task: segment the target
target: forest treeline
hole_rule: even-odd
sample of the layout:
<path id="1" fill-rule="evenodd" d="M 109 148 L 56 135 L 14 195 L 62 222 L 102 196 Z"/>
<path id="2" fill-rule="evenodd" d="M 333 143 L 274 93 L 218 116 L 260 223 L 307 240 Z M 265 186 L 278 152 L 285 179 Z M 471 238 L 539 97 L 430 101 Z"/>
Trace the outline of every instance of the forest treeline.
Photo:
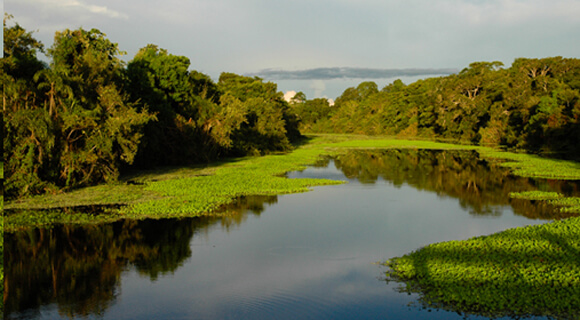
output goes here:
<path id="1" fill-rule="evenodd" d="M 9 23 L 12 16 L 4 15 L 4 58 L 0 59 L 3 115 L 4 196 L 8 199 L 115 181 L 121 173 L 131 169 L 206 162 L 229 156 L 255 155 L 289 150 L 304 132 L 352 133 L 445 139 L 463 143 L 493 145 L 536 152 L 558 153 L 576 159 L 580 158 L 580 60 L 557 57 L 542 59 L 516 59 L 510 68 L 504 68 L 500 62 L 476 62 L 456 75 L 420 80 L 408 85 L 398 80 L 380 90 L 375 82 L 364 82 L 356 87 L 346 89 L 333 106 L 321 98 L 309 100 L 300 92 L 288 104 L 274 82 L 223 72 L 216 83 L 206 74 L 191 70 L 190 58 L 174 55 L 154 45 L 144 46 L 127 64 L 120 58 L 123 52 L 100 31 L 79 29 L 56 32 L 53 45 L 48 49 L 17 23 Z M 37 55 L 44 52 L 51 62 L 42 62 Z"/>
<path id="2" fill-rule="evenodd" d="M 346 89 L 332 107 L 325 98 L 308 100 L 301 91 L 290 101 L 299 116 L 301 130 L 311 132 L 353 133 L 375 135 L 395 135 L 405 137 L 417 137 L 441 139 L 464 143 L 497 146 L 537 153 L 547 153 L 578 160 L 580 156 L 580 59 L 555 57 L 540 59 L 517 58 L 509 68 L 503 68 L 502 62 L 474 62 L 459 73 L 443 77 L 420 80 L 408 85 L 398 79 L 380 90 L 375 82 L 362 82 L 356 87 Z"/>
<path id="3" fill-rule="evenodd" d="M 247 77 L 230 73 L 222 73 L 217 84 L 207 75 L 190 70 L 190 60 L 186 57 L 173 55 L 154 45 L 145 46 L 126 64 L 120 58 L 123 53 L 100 30 L 67 30 L 56 32 L 53 46 L 48 49 L 17 23 L 7 26 L 11 16 L 4 15 L 4 56 L 1 60 L 1 83 L 3 112 L 4 195 L 7 199 L 114 181 L 124 170 L 165 165 L 178 165 L 205 162 L 228 156 L 256 155 L 269 152 L 289 150 L 293 142 L 300 137 L 297 119 L 275 84 L 256 77 Z M 50 60 L 49 64 L 40 61 L 37 56 L 42 51 Z"/>

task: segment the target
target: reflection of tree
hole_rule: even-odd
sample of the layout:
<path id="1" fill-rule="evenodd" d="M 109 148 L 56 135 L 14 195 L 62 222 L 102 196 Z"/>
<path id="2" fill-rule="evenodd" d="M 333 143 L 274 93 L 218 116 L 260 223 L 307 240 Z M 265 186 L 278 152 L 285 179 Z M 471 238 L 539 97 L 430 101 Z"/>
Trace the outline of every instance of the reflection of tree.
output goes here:
<path id="1" fill-rule="evenodd" d="M 485 161 L 479 158 L 476 152 L 470 151 L 451 151 L 399 149 L 397 150 L 363 151 L 359 150 L 340 155 L 335 160 L 336 165 L 348 178 L 355 178 L 364 183 L 375 183 L 379 177 L 390 182 L 396 186 L 409 185 L 421 190 L 436 192 L 440 196 L 458 198 L 462 207 L 470 209 L 472 214 L 495 215 L 501 214 L 497 211 L 498 206 L 512 204 L 516 213 L 532 218 L 554 219 L 555 210 L 547 205 L 534 207 L 530 202 L 526 203 L 510 201 L 509 196 L 510 192 L 537 190 L 537 181 L 510 175 L 509 171 L 495 163 Z M 556 181 L 544 181 L 542 187 L 559 192 L 570 187 Z"/>
<path id="2" fill-rule="evenodd" d="M 40 313 L 40 306 L 56 303 L 62 316 L 72 317 L 102 314 L 115 300 L 122 272 L 130 266 L 134 266 L 138 272 L 154 281 L 161 275 L 171 273 L 178 269 L 186 259 L 191 256 L 190 242 L 195 234 L 206 232 L 209 226 L 219 223 L 227 230 L 232 226 L 238 226 L 246 220 L 250 212 L 259 216 L 267 204 L 277 203 L 277 196 L 241 197 L 235 204 L 223 208 L 223 216 L 184 219 L 146 220 L 142 221 L 128 220 L 108 224 L 84 226 L 58 225 L 48 229 L 34 229 L 7 234 L 5 242 L 5 260 L 6 272 L 4 298 L 6 315 L 16 312 Z"/>
<path id="3" fill-rule="evenodd" d="M 243 196 L 237 199 L 234 203 L 224 206 L 221 213 L 221 223 L 222 227 L 229 231 L 231 226 L 239 226 L 245 221 L 246 221 L 250 212 L 257 216 L 259 216 L 265 209 L 265 204 L 272 205 L 278 202 L 277 196 L 261 195 L 263 196 Z"/>
<path id="4" fill-rule="evenodd" d="M 56 226 L 51 229 L 34 229 L 6 235 L 5 260 L 6 270 L 4 298 L 7 316 L 12 312 L 36 310 L 41 306 L 51 303 L 58 303 L 60 315 L 67 316 L 86 316 L 92 314 L 101 314 L 114 301 L 121 273 L 129 264 L 134 264 L 141 274 L 147 275 L 154 279 L 160 274 L 172 272 L 191 254 L 189 243 L 196 229 L 206 227 L 211 221 L 207 219 L 192 219 L 187 221 L 171 220 L 123 221 L 111 224 L 79 227 L 64 225 Z"/>

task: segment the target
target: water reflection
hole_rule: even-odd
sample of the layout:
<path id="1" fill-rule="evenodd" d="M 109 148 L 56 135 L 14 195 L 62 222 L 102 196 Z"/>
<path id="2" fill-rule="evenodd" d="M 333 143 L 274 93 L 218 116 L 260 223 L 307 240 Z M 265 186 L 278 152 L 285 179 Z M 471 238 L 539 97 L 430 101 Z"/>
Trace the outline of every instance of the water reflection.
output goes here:
<path id="1" fill-rule="evenodd" d="M 134 221 L 127 220 L 109 224 L 79 227 L 60 225 L 47 229 L 28 230 L 5 235 L 5 315 L 9 318 L 83 317 L 101 315 L 106 318 L 146 318 L 150 317 L 215 318 L 240 317 L 241 308 L 247 318 L 287 318 L 318 315 L 329 318 L 400 313 L 402 318 L 427 316 L 407 313 L 406 298 L 391 295 L 375 283 L 380 272 L 370 263 L 401 255 L 428 243 L 485 234 L 524 223 L 521 217 L 503 222 L 466 217 L 465 210 L 475 217 L 504 215 L 510 205 L 517 214 L 531 218 L 553 219 L 554 210 L 540 203 L 508 199 L 508 192 L 544 189 L 562 192 L 577 192 L 577 188 L 550 181 L 537 181 L 513 177 L 501 167 L 478 159 L 475 153 L 407 150 L 383 151 L 356 151 L 316 164 L 320 171 L 311 168 L 288 176 L 319 176 L 352 179 L 347 185 L 316 188 L 315 192 L 281 196 L 243 197 L 234 205 L 224 208 L 224 217 Z M 457 198 L 463 210 L 456 211 Z M 323 168 L 332 162 L 336 168 Z"/>
<path id="2" fill-rule="evenodd" d="M 5 312 L 8 318 L 20 318 L 25 319 L 41 317 L 41 308 L 46 305 L 57 304 L 60 316 L 72 318 L 103 314 L 110 306 L 114 304 L 120 289 L 121 273 L 131 267 L 135 269 L 140 276 L 155 282 L 160 276 L 171 274 L 181 266 L 192 254 L 190 244 L 195 234 L 207 234 L 209 227 L 218 223 L 225 231 L 240 225 L 251 215 L 259 216 L 266 206 L 277 203 L 277 196 L 241 197 L 235 204 L 223 208 L 224 216 L 181 219 L 147 220 L 140 221 L 126 220 L 108 224 L 83 226 L 57 225 L 47 229 L 35 229 L 5 234 L 4 244 L 5 260 L 5 281 L 4 302 Z"/>
<path id="3" fill-rule="evenodd" d="M 509 193 L 536 190 L 552 191 L 570 195 L 580 194 L 577 183 L 567 181 L 523 178 L 511 175 L 509 170 L 496 163 L 482 160 L 475 151 L 412 150 L 404 149 L 400 150 L 372 150 L 352 151 L 334 158 L 335 166 L 342 171 L 346 177 L 357 180 L 364 184 L 373 184 L 380 178 L 398 187 L 408 185 L 418 189 L 437 193 L 441 197 L 458 198 L 460 205 L 472 214 L 496 216 L 501 214 L 500 206 L 511 205 L 517 214 L 534 219 L 558 219 L 571 216 L 542 201 L 509 199 Z"/>
<path id="4" fill-rule="evenodd" d="M 130 264 L 134 265 L 140 273 L 154 280 L 161 274 L 172 272 L 186 259 L 190 256 L 189 242 L 196 229 L 203 226 L 205 222 L 188 224 L 173 220 L 160 221 L 124 221 L 106 225 L 76 227 L 64 225 L 56 226 L 50 229 L 36 229 L 5 235 L 5 310 L 8 315 L 15 311 L 27 310 L 36 314 L 26 313 L 25 317 L 38 316 L 40 306 L 56 302 L 59 306 L 59 313 L 64 316 L 87 316 L 93 314 L 100 314 L 113 303 L 117 294 L 120 273 Z"/>

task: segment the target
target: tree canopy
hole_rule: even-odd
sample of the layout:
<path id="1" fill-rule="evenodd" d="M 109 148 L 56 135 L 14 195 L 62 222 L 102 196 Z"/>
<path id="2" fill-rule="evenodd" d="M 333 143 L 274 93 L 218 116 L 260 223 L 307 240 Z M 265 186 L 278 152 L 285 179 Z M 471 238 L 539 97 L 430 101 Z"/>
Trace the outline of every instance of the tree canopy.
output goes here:
<path id="1" fill-rule="evenodd" d="M 459 73 L 444 77 L 424 79 L 407 85 L 398 80 L 378 91 L 374 83 L 363 82 L 358 87 L 346 89 L 329 112 L 315 119 L 310 117 L 311 112 L 298 108 L 299 115 L 309 124 L 301 127 L 312 132 L 326 132 L 393 135 L 442 139 L 464 143 L 499 146 L 537 153 L 548 153 L 579 160 L 578 140 L 580 136 L 580 59 L 554 57 L 540 59 L 517 58 L 509 68 L 504 68 L 502 62 L 474 62 Z"/>
<path id="2" fill-rule="evenodd" d="M 99 30 L 64 30 L 56 33 L 54 43 L 46 52 L 50 60 L 48 66 L 37 58 L 37 52 L 44 52 L 44 46 L 18 24 L 7 26 L 12 16 L 6 15 L 4 21 L 4 57 L 1 61 L 2 72 L 0 83 L 3 95 L 3 118 L 6 126 L 3 138 L 5 166 L 5 195 L 8 199 L 106 182 L 116 181 L 121 173 L 135 167 L 199 163 L 233 155 L 261 154 L 273 151 L 285 151 L 291 149 L 291 142 L 299 136 L 297 125 L 275 84 L 232 74 L 224 74 L 219 83 L 214 83 L 209 76 L 190 70 L 190 61 L 187 57 L 172 55 L 166 50 L 150 44 L 142 48 L 127 65 L 120 58 L 124 53 Z"/>
<path id="3" fill-rule="evenodd" d="M 11 15 L 4 15 L 4 57 L 0 61 L 4 128 L 3 141 L 4 151 L 5 195 L 8 199 L 117 180 L 122 173 L 134 168 L 201 163 L 231 156 L 256 155 L 290 150 L 302 132 L 353 133 L 441 139 L 470 144 L 492 145 L 538 153 L 550 153 L 576 159 L 580 159 L 580 59 L 556 57 L 539 59 L 517 58 L 508 69 L 500 62 L 474 62 L 456 75 L 419 80 L 409 85 L 397 80 L 380 90 L 375 82 L 366 81 L 345 90 L 333 106 L 325 98 L 308 99 L 301 91 L 287 103 L 275 84 L 256 77 L 250 77 L 224 72 L 216 83 L 207 75 L 191 69 L 190 58 L 173 54 L 153 44 L 146 45 L 127 63 L 120 59 L 124 53 L 98 29 L 56 31 L 54 44 L 48 49 L 17 23 L 12 23 Z M 36 55 L 44 51 L 51 61 L 47 64 L 39 60 Z"/>

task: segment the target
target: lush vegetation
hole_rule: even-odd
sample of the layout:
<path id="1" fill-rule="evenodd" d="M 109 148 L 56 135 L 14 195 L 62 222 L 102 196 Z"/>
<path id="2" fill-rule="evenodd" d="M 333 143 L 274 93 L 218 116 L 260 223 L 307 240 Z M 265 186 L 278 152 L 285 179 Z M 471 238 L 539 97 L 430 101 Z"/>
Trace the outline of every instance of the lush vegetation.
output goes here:
<path id="1" fill-rule="evenodd" d="M 64 194 L 50 195 L 41 195 L 7 203 L 6 209 L 36 209 L 20 211 L 7 215 L 6 230 L 13 230 L 25 227 L 51 225 L 57 223 L 83 223 L 111 221 L 127 218 L 143 219 L 207 215 L 242 196 L 249 195 L 273 195 L 283 193 L 307 191 L 309 186 L 342 183 L 337 181 L 314 179 L 287 179 L 283 177 L 285 172 L 302 169 L 307 164 L 314 163 L 320 155 L 326 152 L 322 144 L 317 147 L 301 148 L 289 154 L 233 159 L 226 162 L 217 162 L 205 167 L 175 168 L 145 172 L 127 177 L 120 183 L 111 185 L 88 187 Z M 110 206 L 100 214 L 67 214 L 63 207 L 71 211 L 80 206 L 88 207 L 93 206 Z M 37 209 L 57 209 L 41 211 Z"/>
<path id="2" fill-rule="evenodd" d="M 153 45 L 144 46 L 127 65 L 119 58 L 123 53 L 97 29 L 57 31 L 54 44 L 49 50 L 18 24 L 9 25 L 11 16 L 4 16 L 4 57 L 0 61 L 0 83 L 2 94 L 4 195 L 8 200 L 5 209 L 58 208 L 54 211 L 27 211 L 7 215 L 3 223 L 7 230 L 66 222 L 84 223 L 150 218 L 195 216 L 211 213 L 245 195 L 267 195 L 305 191 L 310 186 L 337 182 L 323 180 L 285 179 L 282 174 L 315 162 L 321 154 L 357 148 L 472 149 L 487 159 L 495 159 L 518 176 L 555 179 L 580 179 L 579 163 L 497 151 L 483 146 L 495 146 L 580 160 L 580 60 L 557 57 L 541 59 L 516 59 L 508 69 L 497 62 L 476 62 L 456 75 L 422 80 L 407 85 L 398 80 L 380 90 L 372 81 L 345 90 L 332 107 L 325 99 L 308 100 L 301 92 L 288 104 L 274 83 L 224 72 L 216 84 L 205 74 L 190 70 L 190 60 Z M 572 218 L 542 226 L 510 230 L 491 236 L 431 245 L 405 256 L 389 260 L 390 278 L 407 282 L 406 291 L 420 292 L 426 305 L 485 315 L 538 315 L 579 316 L 579 218 Z M 579 213 L 580 200 L 553 191 L 540 193 L 531 189 L 510 195 L 514 201 L 541 201 L 570 213 Z M 323 135 L 288 154 L 301 139 L 299 129 L 306 132 L 359 134 L 438 139 L 464 145 L 409 140 Z M 471 180 L 469 167 L 457 171 L 457 181 L 475 187 L 509 180 L 508 175 Z M 101 214 L 72 214 L 64 207 L 110 205 Z M 86 226 L 87 240 L 98 248 L 103 240 L 112 242 L 125 240 L 106 239 Z M 384 172 L 364 172 L 373 176 L 382 175 L 398 179 L 403 172 L 390 168 Z M 133 253 L 120 252 L 110 256 L 110 261 L 130 260 Z M 360 170 L 353 160 L 343 156 L 342 164 L 346 170 Z M 66 238 L 66 226 L 62 234 L 47 238 L 56 243 Z M 48 66 L 36 57 L 44 51 L 50 59 Z M 103 273 L 102 282 L 115 282 L 114 276 Z M 396 158 L 386 154 L 382 160 L 397 165 Z M 46 256 L 47 252 L 30 253 L 36 260 Z M 447 159 L 437 160 L 452 167 L 459 165 Z M 172 271 L 173 265 L 159 267 L 160 272 Z M 30 238 L 44 237 L 31 230 Z M 145 246 L 140 253 L 156 252 Z M 423 181 L 425 188 L 431 188 L 432 181 Z M 86 314 L 84 307 L 71 313 Z M 99 252 L 87 259 L 101 259 Z M 478 199 L 470 199 L 476 209 Z M 424 160 L 418 152 L 417 163 Z M 157 168 L 145 173 L 139 170 Z"/>
<path id="3" fill-rule="evenodd" d="M 54 45 L 48 50 L 29 33 L 17 24 L 7 26 L 11 16 L 4 17 L 4 58 L 0 61 L 2 72 L 0 84 L 3 95 L 3 118 L 6 126 L 3 138 L 5 166 L 4 196 L 10 199 L 116 181 L 120 175 L 134 169 L 165 165 L 179 165 L 206 162 L 229 156 L 257 155 L 275 151 L 287 151 L 299 137 L 296 120 L 275 84 L 224 72 L 216 84 L 206 75 L 190 70 L 190 61 L 187 57 L 173 55 L 153 45 L 145 46 L 127 65 L 119 59 L 123 53 L 98 30 L 66 30 L 56 33 Z M 48 66 L 37 59 L 37 53 L 45 51 L 51 60 Z"/>
<path id="4" fill-rule="evenodd" d="M 566 172 L 567 176 L 580 178 L 580 170 L 569 169 L 574 162 L 557 160 L 539 161 L 537 156 L 528 156 L 517 161 L 512 153 L 504 152 L 497 153 L 487 148 L 420 141 L 371 137 L 336 135 L 322 135 L 314 137 L 291 153 L 234 159 L 196 167 L 170 167 L 124 176 L 119 183 L 89 187 L 54 195 L 41 195 L 7 203 L 8 214 L 5 222 L 7 230 L 59 223 L 91 223 L 133 218 L 139 219 L 207 215 L 244 195 L 267 195 L 305 191 L 311 186 L 339 182 L 314 179 L 283 179 L 284 172 L 303 169 L 305 165 L 315 163 L 321 155 L 342 153 L 352 148 L 373 149 L 394 149 L 407 148 L 421 150 L 473 150 L 493 160 L 494 171 L 504 173 L 487 175 L 485 180 L 480 181 L 471 166 L 464 167 L 458 159 L 432 157 L 419 152 L 414 152 L 416 167 L 403 169 L 398 168 L 400 154 L 388 153 L 378 159 L 390 165 L 382 171 L 371 174 L 397 180 L 397 174 L 406 174 L 424 168 L 416 176 L 435 178 L 431 171 L 435 165 L 442 172 L 452 170 L 457 174 L 457 182 L 445 193 L 458 194 L 466 186 L 473 188 L 484 188 L 489 184 L 519 184 L 522 191 L 534 191 L 534 186 L 522 181 L 515 182 L 509 175 L 517 163 L 532 163 L 536 166 L 529 173 L 548 172 L 547 168 L 556 172 Z M 100 214 L 89 213 L 71 214 L 76 211 L 86 211 L 95 206 L 105 207 Z M 471 200 L 476 211 L 486 211 L 480 204 L 482 200 L 472 196 Z M 526 202 L 522 200 L 520 214 L 541 216 L 540 213 L 526 212 Z M 498 203 L 507 203 L 507 192 L 498 196 Z M 344 155 L 339 158 L 340 163 L 346 164 L 354 160 Z M 416 185 L 421 188 L 433 188 L 438 182 L 434 180 L 426 185 Z M 509 171 L 500 171 L 496 166 L 506 166 Z M 496 159 L 509 159 L 509 162 L 497 162 Z"/>
<path id="5" fill-rule="evenodd" d="M 141 222 L 124 217 L 163 217 L 164 210 L 156 216 L 137 212 L 132 216 L 131 210 L 143 207 L 154 209 L 169 200 L 174 204 L 168 212 L 178 216 L 182 215 L 180 208 L 195 210 L 192 192 L 205 195 L 211 202 L 203 202 L 198 209 L 222 207 L 224 203 L 246 194 L 272 194 L 305 190 L 303 186 L 327 182 L 321 181 L 282 178 L 282 172 L 300 169 L 305 164 L 316 162 L 321 154 L 333 154 L 336 164 L 346 175 L 371 184 L 379 177 L 396 184 L 407 183 L 419 188 L 462 199 L 462 205 L 469 207 L 472 214 L 494 214 L 489 208 L 510 203 L 510 197 L 532 198 L 536 201 L 549 201 L 555 198 L 566 199 L 560 189 L 550 186 L 554 193 L 538 193 L 532 180 L 511 176 L 509 167 L 502 168 L 504 163 L 493 161 L 499 154 L 485 162 L 477 154 L 489 149 L 450 145 L 428 142 L 337 136 L 319 136 L 290 154 L 243 158 L 200 168 L 177 168 L 143 173 L 125 178 L 132 184 L 108 185 L 117 193 L 114 197 L 99 187 L 91 187 L 55 196 L 39 196 L 20 203 L 10 202 L 8 207 L 61 207 L 75 202 L 79 205 L 120 203 L 126 201 L 131 204 L 120 212 L 113 208 L 96 218 L 90 213 L 72 214 L 61 209 L 51 212 L 24 213 L 8 216 L 8 229 L 15 237 L 7 244 L 11 259 L 26 267 L 9 270 L 11 282 L 33 273 L 38 276 L 34 283 L 51 283 L 65 290 L 62 277 L 69 272 L 75 272 L 84 294 L 92 299 L 81 303 L 56 302 L 70 307 L 62 312 L 71 315 L 86 315 L 106 307 L 114 298 L 102 293 L 117 283 L 116 276 L 128 263 L 159 264 L 149 276 L 171 272 L 189 253 L 183 247 L 192 231 L 187 223 L 176 224 L 170 220 L 145 220 Z M 542 280 L 546 270 L 552 270 L 548 281 L 558 281 L 577 276 L 578 251 L 568 250 L 563 245 L 577 240 L 579 219 L 569 219 L 558 223 L 556 230 L 520 228 L 515 234 L 497 235 L 487 241 L 485 237 L 469 240 L 488 242 L 492 244 L 466 244 L 460 241 L 442 244 L 437 256 L 431 251 L 422 254 L 429 267 L 446 259 L 450 259 L 435 267 L 444 277 L 452 274 L 444 272 L 451 264 L 455 276 L 478 271 L 478 283 L 443 278 L 437 285 L 449 285 L 453 292 L 448 300 L 430 300 L 432 296 L 427 293 L 422 298 L 426 305 L 486 315 L 550 314 L 569 315 L 575 310 L 578 284 L 564 281 L 557 297 L 564 299 L 544 305 L 535 303 L 547 296 L 528 294 L 530 298 L 516 305 L 509 299 L 497 304 L 499 296 L 515 298 L 511 290 L 532 290 L 524 284 L 531 279 Z M 7 301 L 7 308 L 18 310 L 22 301 L 29 301 L 32 295 L 39 304 L 55 301 L 45 288 L 32 287 Z M 471 290 L 469 286 L 497 281 L 496 285 L 481 288 L 489 298 L 484 305 L 473 304 L 462 292 Z M 51 269 L 40 263 L 25 262 L 48 258 L 47 252 L 58 252 L 54 263 L 62 266 L 55 281 Z M 431 289 L 430 285 L 438 280 L 430 282 L 421 287 L 411 279 L 406 290 L 424 290 L 436 294 L 446 294 L 445 288 Z M 85 225 L 79 231 L 86 244 L 70 241 L 72 226 L 54 222 L 80 223 Z M 522 205 L 511 203 L 517 213 L 536 218 L 549 218 Z M 245 177 L 262 181 L 264 188 L 244 191 Z M 31 222 L 52 226 L 51 230 L 31 228 L 18 232 L 11 232 L 26 225 L 31 226 Z M 227 224 L 244 218 L 237 212 L 225 213 Z M 519 272 L 523 274 L 519 289 L 510 285 Z M 99 273 L 101 286 L 93 285 L 94 278 L 89 273 Z M 431 268 L 418 268 L 417 274 L 431 275 Z M 492 256 L 503 250 L 508 250 L 497 263 Z M 76 245 L 87 249 L 82 256 L 75 255 Z M 405 258 L 391 260 L 403 269 Z M 105 242 L 118 249 L 101 251 Z M 507 190 L 530 190 L 508 196 Z M 358 145 L 364 147 L 354 152 L 344 152 Z M 215 218 L 192 220 L 202 224 Z M 176 235 L 186 236 L 176 245 Z M 246 204 L 246 207 L 259 208 L 261 204 Z M 161 263 L 152 257 L 162 253 Z M 559 166 L 563 162 L 555 161 L 548 166 Z M 553 294 L 546 285 L 543 294 Z M 112 225 L 100 222 L 119 220 Z M 104 264 L 110 266 L 104 270 L 97 267 Z M 231 194 L 220 193 L 222 188 L 228 190 Z M 38 268 L 39 272 L 31 272 L 29 268 Z M 392 274 L 397 280 L 405 279 Z M 510 268 L 500 272 L 507 264 Z M 513 154 L 505 153 L 505 159 Z M 182 188 L 173 188 L 174 183 Z M 491 265 L 496 267 L 485 271 Z"/>
<path id="6" fill-rule="evenodd" d="M 216 84 L 205 74 L 192 70 L 188 57 L 174 55 L 154 45 L 146 45 L 126 65 L 119 57 L 124 54 L 98 30 L 66 30 L 56 33 L 54 44 L 48 49 L 18 24 L 9 25 L 11 16 L 4 17 L 4 57 L 0 63 L 3 71 L 0 81 L 3 93 L 5 196 L 9 199 L 116 181 L 121 174 L 137 169 L 168 165 L 190 165 L 233 156 L 260 155 L 275 151 L 289 151 L 300 136 L 299 128 L 304 131 L 438 138 L 470 144 L 503 146 L 537 152 L 554 152 L 569 157 L 578 158 L 580 102 L 580 62 L 576 59 L 553 58 L 539 59 L 518 59 L 506 70 L 497 62 L 476 62 L 458 74 L 418 81 L 409 85 L 396 81 L 379 91 L 375 82 L 363 82 L 355 88 L 347 88 L 332 107 L 325 98 L 309 100 L 300 92 L 288 104 L 274 83 L 224 72 Z M 49 66 L 37 59 L 38 52 L 46 52 L 50 60 Z"/>
<path id="7" fill-rule="evenodd" d="M 555 58 L 537 59 L 517 59 L 509 69 L 496 62 L 476 62 L 458 74 L 423 80 L 407 85 L 398 80 L 380 90 L 375 82 L 363 82 L 355 88 L 347 88 L 332 107 L 325 98 L 309 100 L 300 92 L 288 104 L 274 83 L 224 72 L 215 84 L 208 76 L 193 70 L 187 57 L 174 55 L 154 45 L 146 45 L 126 65 L 120 58 L 123 53 L 98 30 L 66 30 L 55 33 L 55 43 L 48 49 L 18 24 L 10 24 L 11 16 L 4 17 L 4 57 L 0 63 L 3 72 L 0 79 L 3 95 L 5 195 L 8 199 L 116 181 L 121 174 L 137 169 L 168 165 L 190 165 L 233 156 L 260 155 L 275 151 L 289 151 L 300 136 L 299 128 L 306 132 L 330 132 L 446 139 L 453 142 L 507 147 L 535 152 L 548 152 L 578 159 L 580 100 L 580 62 L 576 59 Z M 48 66 L 37 58 L 38 52 L 45 52 L 51 60 Z"/>
<path id="8" fill-rule="evenodd" d="M 578 159 L 580 155 L 579 143 L 580 129 L 580 60 L 558 57 L 539 59 L 517 58 L 508 69 L 498 62 L 474 62 L 459 73 L 444 77 L 421 80 L 408 85 L 398 80 L 380 90 L 375 82 L 363 82 L 356 87 L 348 88 L 336 100 L 334 106 L 318 99 L 307 100 L 301 92 L 290 103 L 301 120 L 301 129 L 313 132 L 353 133 L 375 135 L 396 135 L 408 138 L 413 137 L 446 139 L 467 144 L 498 146 L 538 153 L 556 153 L 561 156 Z"/>
<path id="9" fill-rule="evenodd" d="M 407 292 L 420 292 L 422 304 L 428 307 L 448 309 L 458 312 L 494 317 L 507 316 L 550 316 L 563 319 L 580 317 L 580 269 L 578 263 L 580 259 L 580 218 L 571 218 L 543 225 L 512 229 L 488 236 L 474 238 L 464 241 L 453 241 L 429 245 L 408 255 L 390 260 L 386 263 L 391 269 L 388 275 L 390 279 L 403 280 L 406 284 L 401 290 Z"/>

